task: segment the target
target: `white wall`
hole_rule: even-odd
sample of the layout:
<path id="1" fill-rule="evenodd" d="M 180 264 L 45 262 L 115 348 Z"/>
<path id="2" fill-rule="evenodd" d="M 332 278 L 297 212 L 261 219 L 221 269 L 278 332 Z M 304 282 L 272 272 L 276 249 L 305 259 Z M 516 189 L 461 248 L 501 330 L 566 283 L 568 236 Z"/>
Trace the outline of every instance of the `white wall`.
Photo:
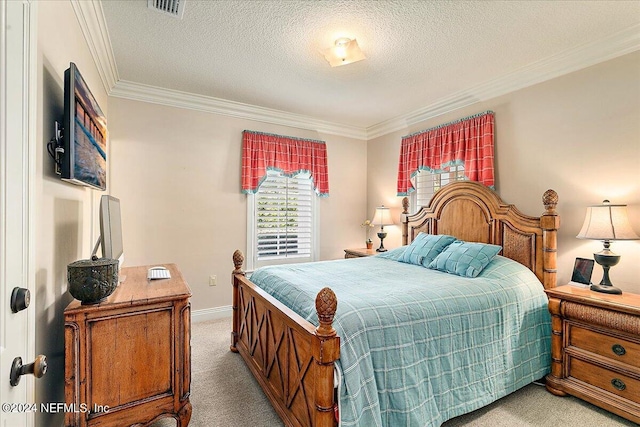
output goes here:
<path id="1" fill-rule="evenodd" d="M 37 27 L 38 35 L 37 70 L 37 119 L 36 236 L 36 289 L 34 294 L 36 317 L 36 354 L 46 354 L 49 366 L 47 374 L 36 382 L 36 402 L 64 402 L 64 309 L 72 299 L 67 291 L 66 265 L 76 260 L 89 258 L 93 243 L 98 234 L 94 233 L 97 216 L 97 201 L 101 192 L 63 182 L 55 175 L 53 163 L 46 150 L 46 144 L 54 134 L 54 120 L 62 121 L 63 112 L 64 72 L 71 62 L 75 62 L 102 109 L 107 115 L 107 97 L 69 1 L 45 1 L 37 3 L 38 15 Z M 61 425 L 63 414 L 47 414 L 37 412 L 36 423 L 40 426 Z"/>
<path id="2" fill-rule="evenodd" d="M 559 193 L 558 211 L 562 219 L 559 233 L 558 284 L 565 284 L 570 278 L 575 257 L 592 258 L 592 254 L 602 249 L 602 242 L 575 239 L 584 219 L 587 206 L 608 199 L 613 203 L 627 204 L 631 223 L 636 232 L 640 234 L 640 51 L 601 64 L 455 111 L 368 142 L 368 213 L 381 203 L 395 207 L 396 218 L 401 210 L 401 197 L 396 197 L 397 164 L 402 136 L 487 110 L 495 111 L 496 130 L 495 145 L 496 189 L 505 202 L 515 204 L 523 213 L 539 217 L 544 211 L 541 201 L 542 194 L 550 187 Z M 622 256 L 620 263 L 609 271 L 612 282 L 624 290 L 640 293 L 640 241 L 613 242 L 612 250 Z M 398 246 L 401 241 L 400 226 L 389 227 L 388 247 Z M 600 281 L 603 269 L 596 265 L 592 280 Z"/>
<path id="3" fill-rule="evenodd" d="M 320 258 L 327 259 L 344 257 L 343 248 L 364 246 L 364 233 L 359 227 L 365 216 L 366 196 L 366 142 L 308 131 L 213 114 L 109 97 L 109 124 L 111 148 L 110 170 L 112 195 L 120 198 L 123 220 L 125 255 L 125 265 L 141 265 L 176 262 L 193 291 L 192 306 L 195 311 L 231 305 L 231 288 L 232 254 L 237 248 L 246 253 L 246 196 L 241 193 L 241 161 L 242 133 L 245 129 L 296 137 L 319 139 L 327 142 L 330 194 L 329 198 L 320 198 Z M 218 286 L 209 287 L 209 275 L 217 275 Z"/>

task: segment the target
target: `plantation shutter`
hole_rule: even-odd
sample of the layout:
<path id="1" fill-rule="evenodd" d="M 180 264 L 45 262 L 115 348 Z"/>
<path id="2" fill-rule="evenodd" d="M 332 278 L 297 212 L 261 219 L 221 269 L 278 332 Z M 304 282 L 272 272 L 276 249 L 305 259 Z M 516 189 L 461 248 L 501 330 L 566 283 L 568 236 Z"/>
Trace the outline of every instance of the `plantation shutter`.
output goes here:
<path id="1" fill-rule="evenodd" d="M 414 207 L 416 212 L 422 206 L 427 206 L 430 202 L 434 194 L 441 188 L 450 182 L 466 180 L 464 173 L 464 165 L 454 165 L 443 169 L 443 171 L 436 171 L 420 170 L 414 177 L 412 181 L 416 191 L 412 195 L 411 205 Z"/>
<path id="2" fill-rule="evenodd" d="M 416 203 L 411 204 L 417 210 L 419 207 L 428 205 L 429 202 L 434 194 L 434 190 L 433 190 L 437 175 L 424 171 L 420 171 L 415 177 L 415 187 L 417 191 L 415 192 L 416 196 Z"/>
<path id="3" fill-rule="evenodd" d="M 257 251 L 256 256 L 258 260 L 285 258 L 311 257 L 312 218 L 312 201 L 313 193 L 312 182 L 309 176 L 287 177 L 281 175 L 269 173 L 256 194 L 256 220 Z"/>

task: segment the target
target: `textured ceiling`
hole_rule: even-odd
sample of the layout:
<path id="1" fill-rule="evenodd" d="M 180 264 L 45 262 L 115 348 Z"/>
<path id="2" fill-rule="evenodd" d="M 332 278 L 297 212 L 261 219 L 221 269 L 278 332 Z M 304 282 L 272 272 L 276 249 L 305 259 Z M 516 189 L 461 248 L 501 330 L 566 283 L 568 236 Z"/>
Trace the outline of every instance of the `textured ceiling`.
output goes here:
<path id="1" fill-rule="evenodd" d="M 303 115 L 330 122 L 366 128 L 435 103 L 450 96 L 535 66 L 541 62 L 635 26 L 640 22 L 640 1 L 212 1 L 187 0 L 183 20 L 178 19 L 147 9 L 147 0 L 107 1 L 102 4 L 119 79 Z M 368 59 L 341 67 L 331 68 L 319 52 L 333 44 L 335 39 L 344 36 L 356 39 Z"/>

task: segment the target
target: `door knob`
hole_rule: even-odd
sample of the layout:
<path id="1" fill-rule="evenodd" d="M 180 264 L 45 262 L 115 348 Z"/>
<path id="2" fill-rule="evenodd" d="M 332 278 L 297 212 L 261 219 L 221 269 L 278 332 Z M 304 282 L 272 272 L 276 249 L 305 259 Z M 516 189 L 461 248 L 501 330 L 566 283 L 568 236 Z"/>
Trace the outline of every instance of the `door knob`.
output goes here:
<path id="1" fill-rule="evenodd" d="M 29 374 L 33 374 L 37 378 L 41 378 L 47 371 L 47 361 L 45 355 L 38 355 L 34 362 L 23 366 L 21 357 L 16 357 L 13 361 L 10 374 L 10 382 L 11 386 L 17 386 L 22 375 Z"/>
<path id="2" fill-rule="evenodd" d="M 30 291 L 25 288 L 15 287 L 12 292 L 11 297 L 10 304 L 12 312 L 16 313 L 27 308 L 30 303 Z"/>

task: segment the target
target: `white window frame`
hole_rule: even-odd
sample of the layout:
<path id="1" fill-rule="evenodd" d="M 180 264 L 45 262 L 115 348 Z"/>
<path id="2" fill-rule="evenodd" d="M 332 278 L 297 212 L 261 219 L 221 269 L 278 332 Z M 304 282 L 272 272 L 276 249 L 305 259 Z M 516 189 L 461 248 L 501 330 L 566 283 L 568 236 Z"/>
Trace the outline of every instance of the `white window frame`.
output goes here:
<path id="1" fill-rule="evenodd" d="M 452 182 L 468 180 L 464 174 L 464 164 L 461 162 L 454 162 L 454 163 L 439 170 L 432 170 L 424 169 L 420 170 L 413 176 L 411 180 L 415 190 L 410 195 L 410 205 L 413 213 L 416 213 L 422 206 L 426 206 L 437 191 L 445 185 Z"/>
<path id="2" fill-rule="evenodd" d="M 258 235 L 257 218 L 257 194 L 247 194 L 247 254 L 246 258 L 248 274 L 258 268 L 269 265 L 292 264 L 297 263 L 318 261 L 319 257 L 320 240 L 319 225 L 319 219 L 320 211 L 316 193 L 311 184 L 310 188 L 311 204 L 311 252 L 309 256 L 282 257 L 275 257 L 259 260 L 257 252 L 257 239 Z M 309 173 L 300 173 L 293 178 L 305 178 L 311 180 Z M 271 176 L 282 176 L 279 172 L 270 170 L 267 173 L 267 179 Z"/>

